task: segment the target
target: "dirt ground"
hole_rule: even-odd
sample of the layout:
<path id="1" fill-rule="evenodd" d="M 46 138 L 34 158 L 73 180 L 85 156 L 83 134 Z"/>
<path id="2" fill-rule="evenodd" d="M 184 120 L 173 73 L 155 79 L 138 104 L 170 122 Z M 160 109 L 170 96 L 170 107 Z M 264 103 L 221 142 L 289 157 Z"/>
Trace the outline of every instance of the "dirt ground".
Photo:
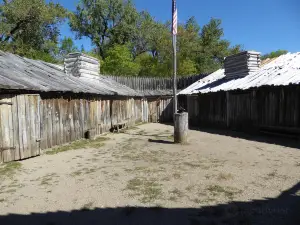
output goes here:
<path id="1" fill-rule="evenodd" d="M 173 126 L 158 124 L 145 124 L 116 134 L 108 134 L 94 142 L 80 141 L 41 156 L 15 163 L 0 166 L 0 224 L 33 224 L 38 221 L 42 224 L 93 224 L 100 221 L 104 224 L 275 224 L 300 224 L 296 215 L 300 212 L 299 202 L 300 190 L 300 149 L 288 147 L 290 140 L 282 145 L 267 143 L 262 137 L 257 140 L 252 136 L 231 137 L 232 133 L 217 134 L 213 131 L 189 131 L 189 145 L 172 145 Z"/>

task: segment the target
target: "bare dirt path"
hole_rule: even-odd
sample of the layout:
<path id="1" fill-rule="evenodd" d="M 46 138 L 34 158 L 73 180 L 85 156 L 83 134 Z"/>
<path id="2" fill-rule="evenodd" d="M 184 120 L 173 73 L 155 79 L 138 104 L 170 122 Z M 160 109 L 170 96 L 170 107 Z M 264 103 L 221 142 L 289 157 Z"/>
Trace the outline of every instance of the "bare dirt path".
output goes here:
<path id="1" fill-rule="evenodd" d="M 202 207 L 209 209 L 221 205 L 229 206 L 233 202 L 257 202 L 255 213 L 259 216 L 268 212 L 259 211 L 262 204 L 274 203 L 266 198 L 283 199 L 278 197 L 282 195 L 284 191 L 299 186 L 300 176 L 300 150 L 279 145 L 263 143 L 198 131 L 190 131 L 189 145 L 171 145 L 172 135 L 172 127 L 160 124 L 145 124 L 118 134 L 109 134 L 93 143 L 77 142 L 71 146 L 79 149 L 66 151 L 62 148 L 56 150 L 53 155 L 46 155 L 11 164 L 9 169 L 2 165 L 0 171 L 0 215 L 15 214 L 45 213 L 61 211 L 68 212 L 73 210 L 86 211 L 113 208 L 122 208 L 130 206 L 145 207 L 151 206 L 172 209 L 198 209 Z M 295 209 L 274 206 L 272 214 L 281 217 Z M 233 207 L 235 213 L 219 215 L 221 219 L 236 217 L 237 207 L 244 207 L 244 203 Z M 241 217 L 247 222 L 255 211 Z M 200 221 L 202 217 L 194 219 L 188 219 L 189 223 Z M 300 186 L 292 195 L 299 197 Z M 209 216 L 216 218 L 213 214 L 205 215 L 205 222 Z M 0 219 L 10 219 L 3 215 Z M 175 215 L 179 214 L 174 210 Z"/>

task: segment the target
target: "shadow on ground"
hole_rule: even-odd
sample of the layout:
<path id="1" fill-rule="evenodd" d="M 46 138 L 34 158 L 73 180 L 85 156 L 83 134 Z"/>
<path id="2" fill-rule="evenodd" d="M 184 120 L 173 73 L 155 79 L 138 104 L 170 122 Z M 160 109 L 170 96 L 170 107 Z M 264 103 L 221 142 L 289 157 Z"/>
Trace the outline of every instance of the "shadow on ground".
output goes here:
<path id="1" fill-rule="evenodd" d="M 163 140 L 157 139 L 148 139 L 149 142 L 152 143 L 167 144 L 174 144 L 174 141 Z"/>
<path id="2" fill-rule="evenodd" d="M 69 212 L 62 211 L 45 213 L 40 213 L 28 215 L 21 215 L 13 214 L 4 216 L 0 216 L 0 225 L 17 225 L 21 224 L 30 225 L 82 225 L 105 224 L 111 225 L 115 224 L 126 225 L 154 224 L 169 225 L 173 224 L 184 225 L 246 225 L 254 224 L 261 225 L 300 225 L 300 204 L 299 200 L 300 182 L 288 190 L 283 192 L 277 199 L 256 200 L 249 202 L 233 202 L 226 204 L 211 206 L 206 206 L 199 208 L 162 208 L 158 207 L 154 208 L 136 207 L 108 208 L 83 209 Z"/>
<path id="3" fill-rule="evenodd" d="M 268 135 L 263 133 L 247 133 L 229 130 L 227 129 L 221 129 L 201 128 L 193 128 L 192 126 L 191 130 L 194 130 L 207 133 L 226 136 L 243 139 L 251 141 L 261 142 L 263 143 L 274 144 L 283 146 L 287 147 L 296 148 L 300 149 L 300 141 L 296 139 L 284 137 L 280 137 L 272 135 Z"/>

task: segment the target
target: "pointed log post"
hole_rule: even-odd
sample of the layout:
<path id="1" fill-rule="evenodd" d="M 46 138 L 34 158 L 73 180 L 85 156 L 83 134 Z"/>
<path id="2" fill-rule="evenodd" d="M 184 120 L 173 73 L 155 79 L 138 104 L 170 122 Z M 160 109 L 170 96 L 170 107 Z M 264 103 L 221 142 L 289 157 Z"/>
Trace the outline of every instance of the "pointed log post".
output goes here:
<path id="1" fill-rule="evenodd" d="M 184 113 L 175 113 L 175 120 L 174 137 L 174 141 L 175 143 L 186 144 L 188 143 L 188 113 L 186 112 L 182 112 Z"/>

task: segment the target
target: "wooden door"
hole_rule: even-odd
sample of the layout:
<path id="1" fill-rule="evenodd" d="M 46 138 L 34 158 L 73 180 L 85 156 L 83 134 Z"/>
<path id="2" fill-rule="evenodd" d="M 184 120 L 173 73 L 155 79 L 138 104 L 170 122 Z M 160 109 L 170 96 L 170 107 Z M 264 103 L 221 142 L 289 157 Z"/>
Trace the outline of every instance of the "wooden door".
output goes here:
<path id="1" fill-rule="evenodd" d="M 35 156 L 40 155 L 40 143 L 41 139 L 40 132 L 40 95 L 20 95 L 16 96 L 17 110 L 17 118 L 16 120 L 18 124 L 18 134 L 19 140 L 18 146 L 20 154 L 20 159 L 23 159 Z"/>
<path id="2" fill-rule="evenodd" d="M 14 121 L 13 105 L 12 96 L 10 95 L 0 95 L 0 162 L 7 162 L 12 161 L 19 158 L 18 154 L 19 153 L 15 151 L 16 149 L 16 145 L 14 136 L 14 132 L 13 119 Z"/>

